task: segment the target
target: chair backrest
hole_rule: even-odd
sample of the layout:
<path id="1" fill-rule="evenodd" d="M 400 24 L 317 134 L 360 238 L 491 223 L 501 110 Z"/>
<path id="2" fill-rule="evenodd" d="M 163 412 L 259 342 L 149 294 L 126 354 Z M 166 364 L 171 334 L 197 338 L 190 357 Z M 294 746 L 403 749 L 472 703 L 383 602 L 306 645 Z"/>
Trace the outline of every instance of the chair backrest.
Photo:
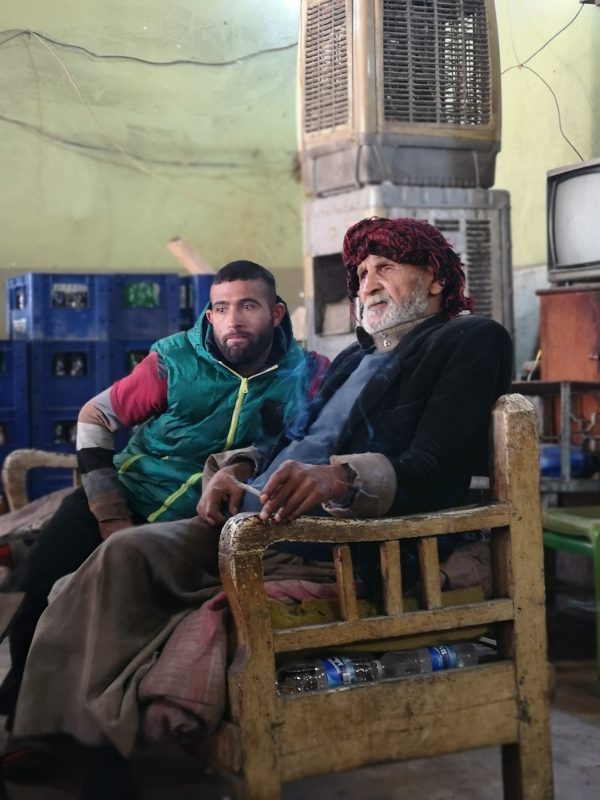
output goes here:
<path id="1" fill-rule="evenodd" d="M 263 524 L 254 516 L 239 515 L 228 521 L 221 535 L 219 560 L 223 582 L 236 623 L 238 645 L 228 676 L 230 722 L 223 725 L 208 747 L 215 759 L 235 777 L 241 797 L 271 800 L 281 797 L 281 782 L 376 763 L 501 744 L 506 798 L 552 798 L 543 570 L 536 422 L 533 407 L 523 396 L 512 394 L 500 398 L 493 410 L 491 500 L 488 504 L 403 517 L 366 520 L 303 518 L 288 524 Z M 280 696 L 276 690 L 276 655 L 311 650 L 327 653 L 340 646 L 425 633 L 438 633 L 440 644 L 448 630 L 468 630 L 482 624 L 495 626 L 499 661 L 472 667 L 293 696 Z M 290 629 L 272 629 L 264 586 L 262 555 L 269 546 L 278 540 L 333 543 L 341 621 Z M 494 590 L 492 599 L 453 607 L 442 608 L 437 537 L 480 528 L 491 528 Z M 381 615 L 362 620 L 358 614 L 350 544 L 359 541 L 379 543 L 385 603 Z M 416 539 L 421 570 L 423 608 L 404 612 L 400 558 L 402 544 Z"/>
<path id="2" fill-rule="evenodd" d="M 23 448 L 12 451 L 7 455 L 2 465 L 2 481 L 3 487 L 10 511 L 15 511 L 25 506 L 29 501 L 27 493 L 27 474 L 30 469 L 41 467 L 50 468 L 72 469 L 74 471 L 73 478 L 74 485 L 78 485 L 77 458 L 75 454 L 47 451 L 35 449 Z"/>

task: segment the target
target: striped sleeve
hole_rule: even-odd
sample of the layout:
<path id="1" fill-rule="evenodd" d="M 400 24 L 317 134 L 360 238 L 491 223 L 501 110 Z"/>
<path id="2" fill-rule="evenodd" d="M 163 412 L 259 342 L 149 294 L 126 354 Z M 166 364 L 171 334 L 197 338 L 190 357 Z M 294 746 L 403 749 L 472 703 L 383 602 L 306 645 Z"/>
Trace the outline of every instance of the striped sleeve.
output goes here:
<path id="1" fill-rule="evenodd" d="M 114 432 L 123 427 L 131 427 L 163 412 L 166 408 L 168 386 L 164 364 L 157 353 L 152 352 L 135 367 L 131 374 L 120 380 L 87 402 L 81 410 L 78 418 L 76 448 L 82 483 L 92 512 L 100 522 L 116 519 L 131 519 L 131 513 L 127 506 L 113 463 L 114 449 Z"/>

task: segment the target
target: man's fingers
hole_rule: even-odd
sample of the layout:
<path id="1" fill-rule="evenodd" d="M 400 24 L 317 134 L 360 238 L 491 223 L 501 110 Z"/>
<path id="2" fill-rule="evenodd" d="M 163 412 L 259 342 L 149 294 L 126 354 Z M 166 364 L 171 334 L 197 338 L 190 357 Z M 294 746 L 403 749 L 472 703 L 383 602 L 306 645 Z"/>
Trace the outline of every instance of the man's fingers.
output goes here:
<path id="1" fill-rule="evenodd" d="M 276 522 L 282 522 L 290 518 L 295 518 L 316 505 L 320 502 L 320 493 L 311 480 L 306 478 L 300 485 L 292 486 L 288 484 L 281 486 L 278 490 L 264 505 L 260 517 L 265 521 L 273 515 Z"/>
<path id="2" fill-rule="evenodd" d="M 320 494 L 314 487 L 312 490 L 296 491 L 288 500 L 285 504 L 276 511 L 274 518 L 275 522 L 283 522 L 289 519 L 296 519 L 307 511 L 320 503 Z"/>
<path id="3" fill-rule="evenodd" d="M 245 493 L 243 489 L 238 489 L 231 492 L 228 503 L 228 508 L 229 514 L 233 516 L 233 515 L 237 514 L 240 508 L 244 494 Z"/>
<path id="4" fill-rule="evenodd" d="M 288 502 L 290 497 L 294 493 L 295 485 L 286 482 L 275 485 L 269 493 L 266 486 L 261 495 L 261 500 L 263 503 L 263 508 L 260 515 L 261 519 L 265 520 L 270 518 L 281 508 L 285 507 Z M 266 500 L 262 499 L 266 496 Z"/>
<path id="5" fill-rule="evenodd" d="M 220 510 L 215 508 L 211 508 L 210 510 L 207 510 L 203 518 L 204 520 L 213 525 L 222 525 L 226 521 L 226 517 L 224 515 Z"/>
<path id="6" fill-rule="evenodd" d="M 197 507 L 198 516 L 211 524 L 221 524 L 226 520 L 221 511 L 222 495 L 219 493 L 210 493 L 203 496 Z"/>
<path id="7" fill-rule="evenodd" d="M 290 460 L 283 462 L 274 472 L 267 481 L 263 489 L 262 493 L 271 496 L 283 485 L 288 481 L 294 481 L 294 475 L 297 470 L 297 462 Z"/>

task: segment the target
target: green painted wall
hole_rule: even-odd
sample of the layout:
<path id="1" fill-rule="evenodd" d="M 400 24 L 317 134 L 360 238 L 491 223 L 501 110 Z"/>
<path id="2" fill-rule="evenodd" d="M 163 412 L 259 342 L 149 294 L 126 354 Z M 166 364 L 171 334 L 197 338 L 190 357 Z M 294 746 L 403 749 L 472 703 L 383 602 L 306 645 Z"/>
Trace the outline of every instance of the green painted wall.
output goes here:
<path id="1" fill-rule="evenodd" d="M 300 186 L 293 177 L 295 148 L 295 83 L 298 0 L 278 0 L 211 2 L 204 0 L 143 0 L 61 0 L 60 4 L 31 0 L 3 0 L 0 10 L 0 118 L 0 230 L 0 269 L 12 274 L 30 269 L 67 270 L 181 269 L 165 246 L 175 234 L 188 238 L 215 267 L 235 258 L 248 257 L 271 267 L 300 268 L 301 261 Z M 151 61 L 187 60 L 235 63 L 210 66 L 183 64 L 160 66 L 122 59 L 101 59 L 30 36 L 10 38 L 12 29 L 26 28 L 100 54 L 119 54 Z"/>
<path id="2" fill-rule="evenodd" d="M 175 0 L 167 5 L 159 0 L 62 0 L 60 4 L 31 0 L 4 0 L 0 6 L 0 196 L 0 276 L 32 269 L 66 271 L 85 270 L 180 269 L 164 245 L 175 234 L 188 238 L 215 267 L 237 257 L 249 257 L 276 269 L 281 287 L 293 306 L 300 302 L 301 214 L 302 191 L 294 176 L 296 47 L 299 0 L 227 0 Z M 555 102 L 541 80 L 524 68 L 508 71 L 503 78 L 503 142 L 495 184 L 512 192 L 513 263 L 518 267 L 545 262 L 545 170 L 578 160 L 559 132 Z M 600 156 L 600 102 L 599 97 L 600 9 L 586 4 L 574 24 L 529 63 L 556 92 L 565 131 L 585 158 Z M 580 7 L 577 0 L 497 0 L 503 70 L 525 59 L 570 20 Z M 27 28 L 101 54 L 121 54 L 131 59 L 96 58 L 77 50 L 9 32 Z M 216 66 L 141 64 L 133 58 L 155 61 L 235 62 Z"/>
<path id="3" fill-rule="evenodd" d="M 515 267 L 546 263 L 545 203 L 546 199 L 546 170 L 578 162 L 578 156 L 560 134 L 556 103 L 544 80 L 555 93 L 565 133 L 585 159 L 600 157 L 600 9 L 592 5 L 580 6 L 578 0 L 496 0 L 503 71 L 523 62 L 582 10 L 573 24 L 526 64 L 538 77 L 526 68 L 509 69 L 502 77 L 503 121 L 502 151 L 497 162 L 496 185 L 510 190 L 512 205 L 513 262 Z"/>

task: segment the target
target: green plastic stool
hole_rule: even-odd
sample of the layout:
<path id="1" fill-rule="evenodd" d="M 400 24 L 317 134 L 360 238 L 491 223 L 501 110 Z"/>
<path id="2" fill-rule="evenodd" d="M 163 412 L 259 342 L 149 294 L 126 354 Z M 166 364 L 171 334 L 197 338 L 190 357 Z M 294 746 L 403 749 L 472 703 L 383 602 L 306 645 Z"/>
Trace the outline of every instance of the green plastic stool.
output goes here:
<path id="1" fill-rule="evenodd" d="M 582 506 L 567 508 L 549 508 L 543 511 L 543 536 L 544 546 L 556 550 L 584 556 L 592 559 L 594 563 L 595 595 L 596 601 L 596 655 L 597 667 L 596 694 L 600 697 L 600 506 Z"/>

